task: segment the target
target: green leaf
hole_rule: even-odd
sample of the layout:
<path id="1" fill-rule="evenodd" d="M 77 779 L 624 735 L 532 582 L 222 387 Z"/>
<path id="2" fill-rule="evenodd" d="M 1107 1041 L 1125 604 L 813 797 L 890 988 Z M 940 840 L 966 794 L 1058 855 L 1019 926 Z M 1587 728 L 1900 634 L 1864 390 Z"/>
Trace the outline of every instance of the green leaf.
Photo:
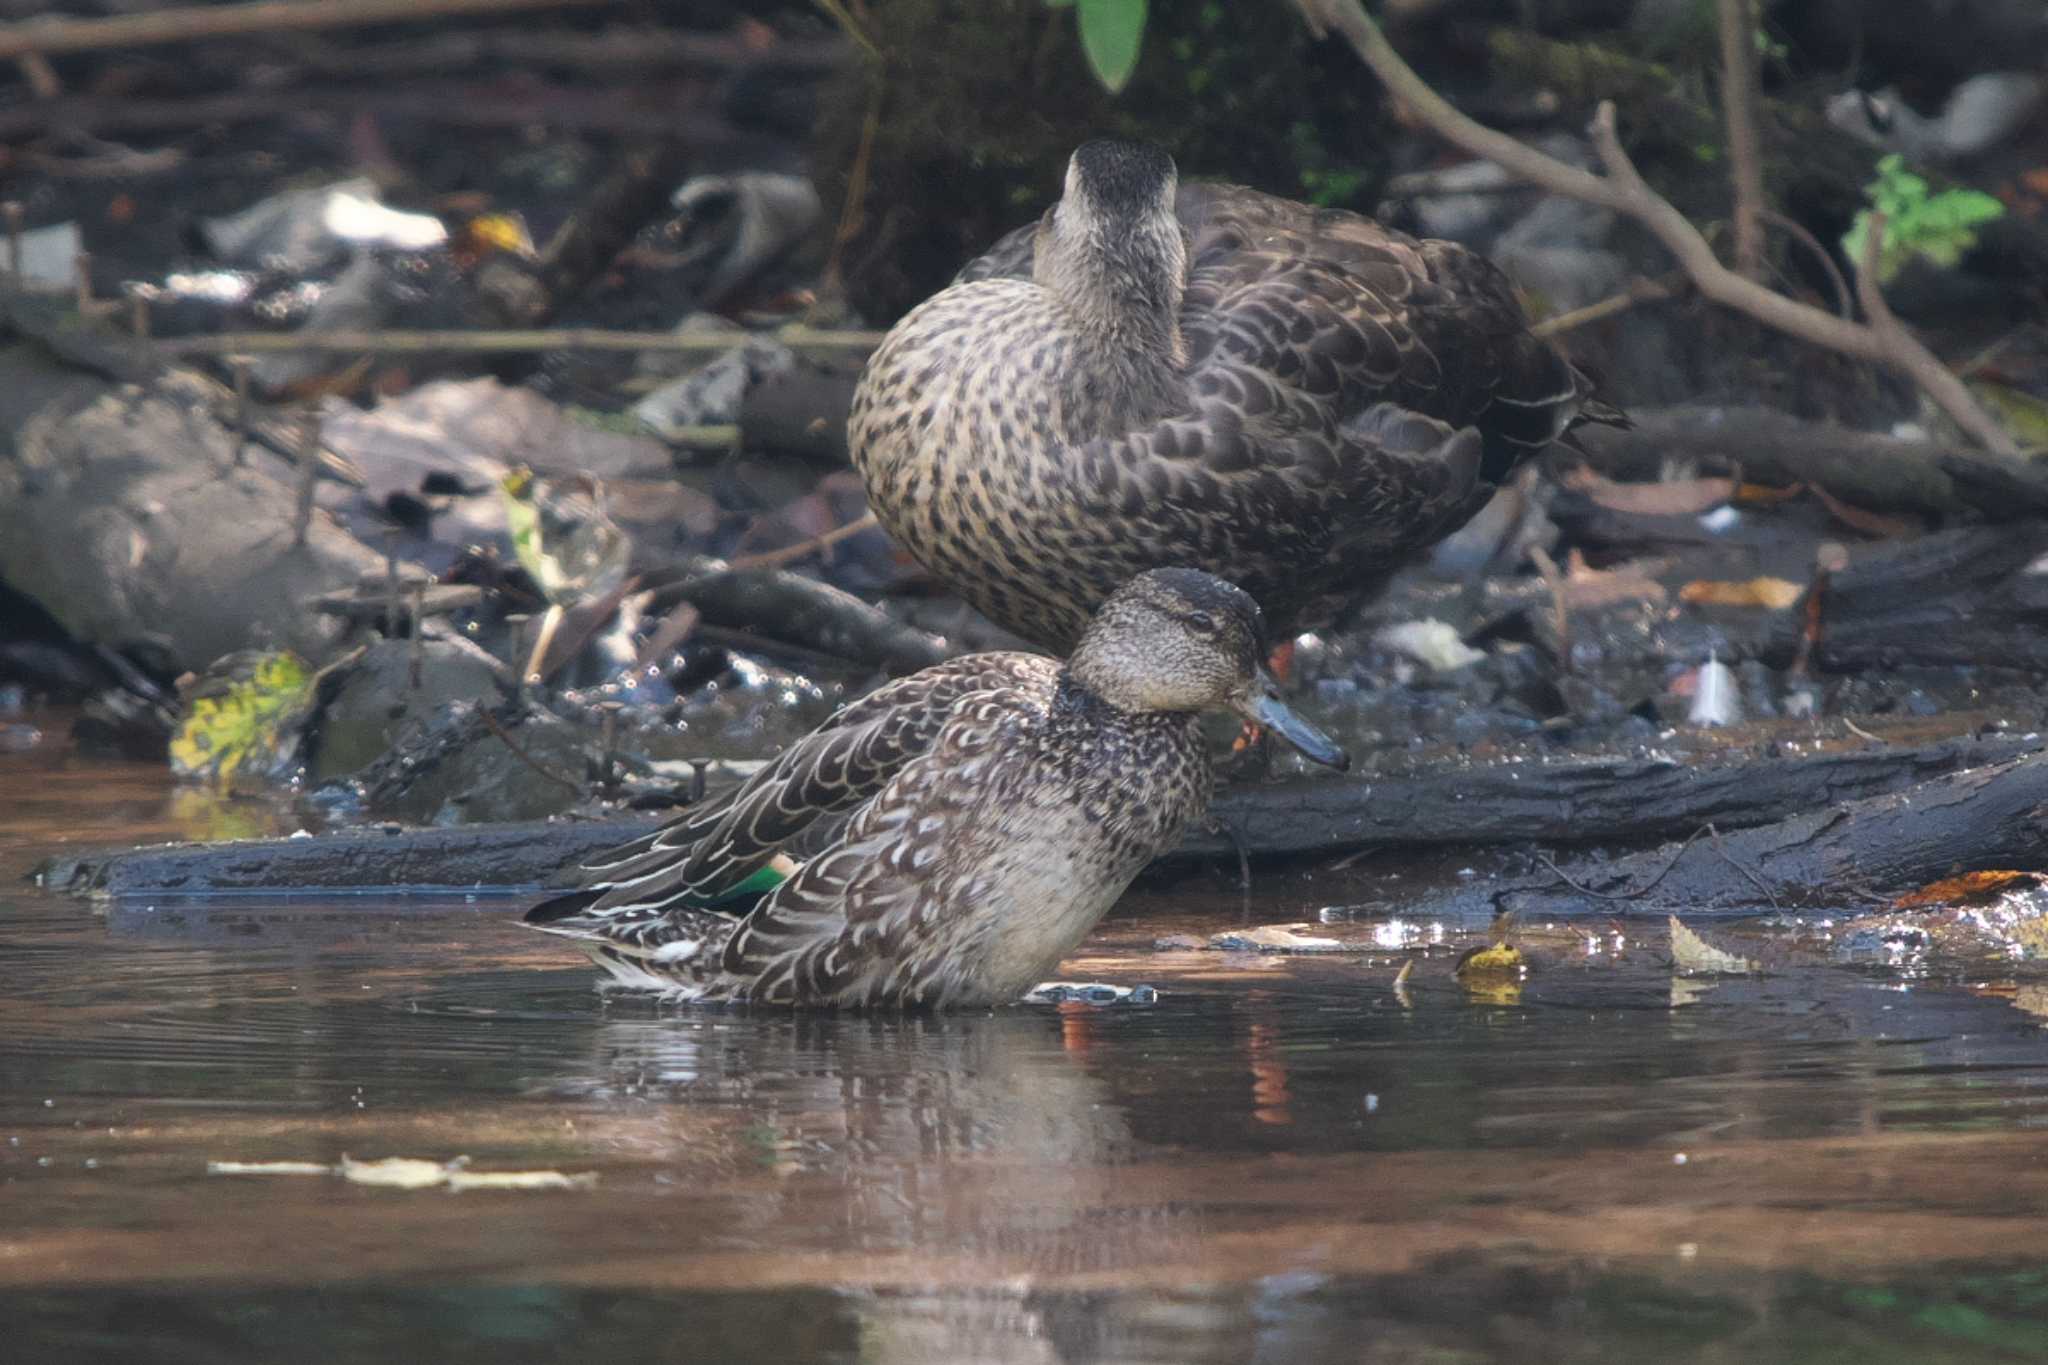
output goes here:
<path id="1" fill-rule="evenodd" d="M 1146 19 L 1146 0 L 1078 0 L 1078 18 L 1083 49 L 1091 68 L 1103 86 L 1112 94 L 1120 92 L 1128 80 L 1136 64 Z"/>
<path id="2" fill-rule="evenodd" d="M 1976 226 L 2003 216 L 2004 204 L 1989 194 L 1956 188 L 1930 195 L 1927 180 L 1906 170 L 1901 156 L 1887 155 L 1878 163 L 1877 178 L 1866 189 L 1872 204 L 1887 217 L 1885 237 L 1879 248 L 1879 281 L 1888 283 L 1907 261 L 1918 255 L 1941 269 L 1955 266 L 1977 241 Z M 1866 242 L 1869 211 L 1860 212 L 1842 242 L 1851 261 L 1861 263 Z"/>

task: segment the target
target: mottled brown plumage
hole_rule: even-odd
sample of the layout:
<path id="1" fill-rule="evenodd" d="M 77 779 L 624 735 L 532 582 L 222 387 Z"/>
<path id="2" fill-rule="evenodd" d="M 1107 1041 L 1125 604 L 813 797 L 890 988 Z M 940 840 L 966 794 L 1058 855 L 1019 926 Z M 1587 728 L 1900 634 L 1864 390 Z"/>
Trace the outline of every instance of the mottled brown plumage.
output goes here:
<path id="1" fill-rule="evenodd" d="M 1229 185 L 1179 185 L 1170 157 L 1137 143 L 1095 142 L 1075 152 L 1062 199 L 1035 225 L 1013 233 L 895 327 L 869 362 L 854 400 L 849 440 L 877 516 L 930 571 L 1002 625 L 1052 650 L 1069 648 L 1094 606 L 1136 572 L 1165 565 L 1203 567 L 1245 587 L 1284 633 L 1321 626 L 1469 518 L 1517 461 L 1560 435 L 1581 412 L 1589 385 L 1554 348 L 1532 336 L 1507 280 L 1487 260 L 1451 243 L 1417 240 L 1347 212 L 1314 208 Z"/>
<path id="2" fill-rule="evenodd" d="M 1197 718 L 1203 710 L 1231 708 L 1269 727 L 1317 760 L 1342 765 L 1342 751 L 1287 712 L 1261 662 L 1266 643 L 1260 610 L 1241 590 L 1196 570 L 1163 570 L 1138 577 L 1104 603 L 1066 664 L 1038 654 L 987 654 L 954 660 L 895 682 L 847 707 L 728 796 L 591 865 L 583 889 L 536 906 L 526 922 L 574 939 L 618 981 L 696 998 L 827 1005 L 968 1005 L 1014 1001 L 1072 949 L 1147 862 L 1173 847 L 1210 798 L 1210 763 Z M 762 891 L 763 873 L 813 823 L 851 810 L 852 816 L 830 845 L 748 908 L 734 898 Z"/>

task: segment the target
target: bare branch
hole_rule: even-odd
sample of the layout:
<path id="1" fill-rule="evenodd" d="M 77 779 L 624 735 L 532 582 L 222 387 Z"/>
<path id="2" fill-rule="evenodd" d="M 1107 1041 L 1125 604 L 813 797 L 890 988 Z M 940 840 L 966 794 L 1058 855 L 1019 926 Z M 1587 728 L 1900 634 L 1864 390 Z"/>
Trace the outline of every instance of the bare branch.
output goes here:
<path id="1" fill-rule="evenodd" d="M 1540 337 L 1554 336 L 1626 311 L 1640 303 L 1664 300 L 1674 297 L 1679 291 L 1676 286 L 1683 282 L 1682 274 L 1674 274 L 1658 280 L 1636 279 L 1625 289 L 1588 305 L 1544 319 L 1530 326 L 1531 334 Z"/>
<path id="2" fill-rule="evenodd" d="M 874 349 L 883 338 L 880 332 L 824 330 L 793 323 L 772 331 L 758 332 L 739 329 L 699 332 L 621 331 L 585 328 L 513 330 L 426 330 L 255 332 L 202 334 L 151 342 L 157 352 L 170 355 L 276 353 L 412 354 L 429 352 L 512 353 L 565 349 L 714 354 L 758 340 L 774 340 L 800 351 L 843 351 L 860 354 Z"/>
<path id="3" fill-rule="evenodd" d="M 1720 39 L 1723 73 L 1721 92 L 1734 201 L 1733 209 L 1735 270 L 1751 281 L 1762 280 L 1763 238 L 1759 216 L 1765 205 L 1756 120 L 1757 61 L 1751 0 L 1718 0 Z"/>
<path id="4" fill-rule="evenodd" d="M 1647 185 L 1619 144 L 1611 101 L 1600 104 L 1589 133 L 1607 175 L 1597 176 L 1559 161 L 1467 117 L 1434 92 L 1394 51 L 1356 0 L 1294 0 L 1324 26 L 1342 35 L 1397 99 L 1447 141 L 1543 189 L 1613 209 L 1644 225 L 1676 258 L 1701 295 L 1796 338 L 1865 361 L 1891 367 L 1908 376 L 1970 436 L 2000 454 L 2018 454 L 2018 442 L 1978 405 L 1965 386 L 1894 320 L 1889 329 L 1862 325 L 1780 295 L 1724 266 L 1691 221 Z"/>
<path id="5" fill-rule="evenodd" d="M 0 58 L 145 46 L 227 36 L 407 22 L 423 18 L 464 14 L 488 15 L 516 11 L 616 3 L 616 0 L 268 0 L 264 2 L 183 8 L 88 19 L 42 19 L 0 26 Z"/>
<path id="6" fill-rule="evenodd" d="M 1863 256 L 1856 269 L 1856 292 L 1870 329 L 1900 358 L 1899 363 L 1968 434 L 1991 449 L 2017 454 L 2020 447 L 2001 425 L 1979 407 L 1962 380 L 1922 347 L 1890 310 L 1881 290 L 1878 265 L 1886 229 L 1885 214 L 1872 208 L 1866 222 Z"/>

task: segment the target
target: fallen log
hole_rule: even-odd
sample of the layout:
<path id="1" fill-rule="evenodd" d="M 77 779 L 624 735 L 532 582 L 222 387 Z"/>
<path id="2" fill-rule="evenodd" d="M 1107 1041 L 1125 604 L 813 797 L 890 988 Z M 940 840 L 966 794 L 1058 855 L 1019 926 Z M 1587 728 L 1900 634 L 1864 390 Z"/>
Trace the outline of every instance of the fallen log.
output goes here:
<path id="1" fill-rule="evenodd" d="M 1689 833 L 1708 822 L 1729 830 L 1880 795 L 1916 792 L 1931 778 L 2040 753 L 2040 737 L 1957 740 L 1915 748 L 1875 748 L 1702 767 L 1651 759 L 1508 765 L 1365 781 L 1307 779 L 1227 789 L 1214 810 L 1248 851 L 1263 855 L 1481 844 L 1615 842 Z M 240 893 L 329 893 L 371 890 L 425 894 L 532 890 L 589 854 L 647 832 L 656 821 L 634 817 L 612 820 L 342 833 L 316 838 L 73 853 L 41 870 L 42 881 L 55 889 L 123 896 Z M 1228 835 L 1195 832 L 1175 858 L 1230 858 L 1239 844 Z"/>
<path id="2" fill-rule="evenodd" d="M 1545 764 L 1510 764 L 1360 781 L 1311 778 L 1224 790 L 1215 801 L 1214 813 L 1249 851 L 1269 855 L 1524 843 L 1616 843 L 1680 836 L 1710 822 L 1725 830 L 1755 825 L 1848 800 L 1904 791 L 1934 776 L 2038 752 L 2044 740 L 2035 736 L 1960 739 L 1914 748 L 1880 746 L 1703 766 L 1670 758 L 1597 759 Z M 1182 855 L 1225 856 L 1236 846 L 1227 834 L 1195 834 L 1183 845 Z"/>
<path id="3" fill-rule="evenodd" d="M 826 583 L 779 568 L 738 568 L 707 559 L 678 578 L 657 587 L 648 608 L 651 615 L 664 614 L 686 600 L 701 612 L 704 626 L 749 637 L 734 643 L 758 645 L 771 654 L 777 642 L 791 643 L 810 653 L 899 675 L 936 664 L 953 653 L 943 639 L 899 622 L 878 608 Z"/>
<path id="4" fill-rule="evenodd" d="M 1529 915 L 1742 914 L 1789 908 L 1836 910 L 1884 903 L 1931 882 L 1969 872 L 2007 869 L 2038 870 L 2048 866 L 2048 757 L 2037 752 L 2010 761 L 1944 774 L 1899 792 L 1852 801 L 1751 829 L 1705 837 L 1609 860 L 1575 859 L 1487 891 L 1493 908 Z M 1470 893 L 1454 892 L 1445 898 L 1470 910 Z M 1418 913 L 1443 913 L 1425 901 Z"/>
<path id="5" fill-rule="evenodd" d="M 1655 479 L 1666 461 L 1679 458 L 1722 468 L 1739 467 L 1746 482 L 1780 485 L 1803 483 L 1817 486 L 1848 503 L 1869 510 L 1954 516 L 1965 511 L 2000 521 L 2048 515 L 2048 472 L 2035 465 L 1964 446 L 1904 439 L 1807 420 L 1767 409 L 1685 405 L 1630 412 L 1633 429 L 1587 428 L 1575 434 L 1595 469 L 1617 479 Z"/>
<path id="6" fill-rule="evenodd" d="M 258 894 L 273 895 L 358 893 L 439 895 L 481 892 L 504 895 L 538 890 L 552 873 L 656 828 L 660 820 L 643 817 L 596 821 L 531 821 L 482 826 L 401 830 L 394 825 L 306 838 L 145 847 L 122 852 L 68 851 L 45 862 L 34 875 L 47 889 L 118 897 Z"/>
<path id="7" fill-rule="evenodd" d="M 1810 661 L 1825 672 L 1848 672 L 1913 665 L 1998 666 L 2037 670 L 2048 667 L 2048 577 L 2028 570 L 2048 549 L 2048 522 L 2035 521 L 2012 526 L 1969 528 L 1858 549 L 1848 567 L 1829 576 L 1819 605 L 1820 634 Z M 1779 667 L 1795 657 L 1807 617 L 1805 600 L 1776 618 L 1763 654 Z"/>

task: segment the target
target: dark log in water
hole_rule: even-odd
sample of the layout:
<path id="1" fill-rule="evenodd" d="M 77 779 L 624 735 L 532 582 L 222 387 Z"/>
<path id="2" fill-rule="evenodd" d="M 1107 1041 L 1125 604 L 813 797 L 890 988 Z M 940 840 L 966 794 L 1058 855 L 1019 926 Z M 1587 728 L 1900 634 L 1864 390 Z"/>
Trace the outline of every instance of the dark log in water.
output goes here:
<path id="1" fill-rule="evenodd" d="M 1959 770 L 1985 772 L 2043 748 L 2038 737 L 1951 741 L 1933 745 L 1762 759 L 1709 767 L 1650 759 L 1511 765 L 1366 781 L 1309 779 L 1226 790 L 1214 811 L 1251 852 L 1264 855 L 1514 843 L 1608 843 L 1689 834 L 1708 823 L 1727 830 L 1840 809 L 1855 799 L 1903 800 L 1907 810 Z M 644 817 L 604 821 L 535 823 L 397 832 L 357 831 L 317 838 L 73 854 L 42 869 L 44 883 L 58 889 L 123 896 L 319 891 L 506 892 L 539 886 L 592 853 L 639 836 L 657 823 Z M 1228 857 L 1234 846 L 1229 836 L 1197 832 L 1176 857 Z M 1505 890 L 1540 889 L 1555 879 L 1539 878 Z"/>
<path id="2" fill-rule="evenodd" d="M 2042 850 L 2048 847 L 2048 757 L 2035 753 L 2012 761 L 1945 774 L 1901 792 L 1836 805 L 1757 828 L 1718 835 L 1700 835 L 1660 848 L 1610 860 L 1574 859 L 1487 892 L 1494 908 L 1529 914 L 1755 913 L 1778 908 L 1840 909 L 1889 902 L 1900 894 L 1942 879 L 1974 871 L 2042 868 Z"/>

